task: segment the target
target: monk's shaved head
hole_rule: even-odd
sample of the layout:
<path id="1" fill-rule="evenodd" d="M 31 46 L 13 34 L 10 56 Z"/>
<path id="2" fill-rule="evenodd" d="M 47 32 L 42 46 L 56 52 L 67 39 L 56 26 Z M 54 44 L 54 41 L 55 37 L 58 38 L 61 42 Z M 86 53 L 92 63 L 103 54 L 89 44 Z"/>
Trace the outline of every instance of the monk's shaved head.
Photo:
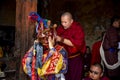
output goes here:
<path id="1" fill-rule="evenodd" d="M 72 15 L 71 13 L 67 12 L 66 12 L 62 14 L 61 17 L 61 24 L 63 25 L 64 29 L 66 29 L 70 27 L 73 22 Z"/>
<path id="2" fill-rule="evenodd" d="M 62 14 L 61 17 L 65 17 L 66 16 L 70 18 L 68 19 L 72 19 L 72 14 L 68 12 L 66 12 Z"/>

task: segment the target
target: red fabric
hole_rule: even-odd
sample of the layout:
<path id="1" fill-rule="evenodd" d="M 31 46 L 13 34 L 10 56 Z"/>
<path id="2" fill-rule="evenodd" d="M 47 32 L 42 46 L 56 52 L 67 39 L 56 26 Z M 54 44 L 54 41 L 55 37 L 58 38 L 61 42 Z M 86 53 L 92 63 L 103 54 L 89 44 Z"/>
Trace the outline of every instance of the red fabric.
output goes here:
<path id="1" fill-rule="evenodd" d="M 70 56 L 76 54 L 77 52 L 84 53 L 85 53 L 86 47 L 84 37 L 84 32 L 80 24 L 79 24 L 75 22 L 73 22 L 71 26 L 69 27 L 71 28 L 65 29 L 61 26 L 58 27 L 57 31 L 57 35 L 61 36 L 62 37 L 70 40 L 74 45 L 74 47 L 71 47 L 64 44 L 62 44 L 68 52 L 69 53 L 68 56 Z"/>
<path id="2" fill-rule="evenodd" d="M 35 67 L 36 60 L 35 55 L 34 55 L 32 59 L 33 59 L 32 62 L 32 73 L 31 80 L 37 80 L 37 77 Z"/>
<path id="3" fill-rule="evenodd" d="M 98 41 L 94 43 L 92 47 L 92 51 L 91 54 L 92 52 L 91 64 L 97 63 L 101 63 L 101 59 L 100 52 L 101 41 Z"/>
<path id="4" fill-rule="evenodd" d="M 110 80 L 108 77 L 104 76 L 101 78 L 99 79 L 101 80 Z M 91 78 L 87 77 L 82 80 L 93 80 Z"/>
<path id="5" fill-rule="evenodd" d="M 100 79 L 102 80 L 111 80 L 107 77 L 105 76 Z"/>

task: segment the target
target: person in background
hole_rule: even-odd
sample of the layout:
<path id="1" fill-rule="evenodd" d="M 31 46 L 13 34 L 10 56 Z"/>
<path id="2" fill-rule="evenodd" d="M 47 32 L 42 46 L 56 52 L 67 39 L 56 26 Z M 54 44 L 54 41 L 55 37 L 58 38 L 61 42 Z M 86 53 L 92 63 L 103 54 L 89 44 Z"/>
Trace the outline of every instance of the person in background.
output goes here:
<path id="1" fill-rule="evenodd" d="M 106 32 L 102 32 L 101 35 L 101 40 L 100 40 L 96 42 L 92 45 L 91 58 L 91 64 L 97 63 L 101 63 L 100 48 L 101 44 L 103 39 L 103 37 L 105 33 Z"/>
<path id="2" fill-rule="evenodd" d="M 98 63 L 95 63 L 91 65 L 89 72 L 89 76 L 83 79 L 84 80 L 111 80 L 109 78 L 103 75 L 104 74 L 104 70 L 102 65 Z"/>
<path id="3" fill-rule="evenodd" d="M 120 17 L 118 16 L 114 16 L 114 18 L 113 16 L 111 20 L 111 24 L 110 26 L 107 30 L 103 39 L 103 44 L 101 45 L 101 49 L 100 51 L 101 57 L 105 65 L 106 71 L 105 69 L 106 74 L 110 77 L 111 80 L 120 80 L 120 46 L 119 48 L 120 44 L 119 45 L 120 41 Z"/>
<path id="4" fill-rule="evenodd" d="M 86 52 L 84 56 L 84 77 L 87 76 L 90 68 L 91 58 L 91 50 L 89 46 L 86 46 Z"/>
<path id="5" fill-rule="evenodd" d="M 83 59 L 82 55 L 85 53 L 86 49 L 85 38 L 84 31 L 81 25 L 73 20 L 72 15 L 70 12 L 66 12 L 62 14 L 61 17 L 61 24 L 59 27 L 58 25 L 56 39 L 57 43 L 63 46 L 64 46 L 64 47 L 68 53 L 68 70 L 66 74 L 65 75 L 66 80 L 80 80 L 82 79 L 83 71 Z"/>

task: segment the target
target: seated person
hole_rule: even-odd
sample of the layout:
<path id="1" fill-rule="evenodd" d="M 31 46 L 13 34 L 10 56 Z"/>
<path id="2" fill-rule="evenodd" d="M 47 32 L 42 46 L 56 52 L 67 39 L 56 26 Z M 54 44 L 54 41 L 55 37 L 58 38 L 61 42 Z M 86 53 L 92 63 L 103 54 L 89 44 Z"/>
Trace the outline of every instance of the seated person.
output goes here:
<path id="1" fill-rule="evenodd" d="M 103 72 L 103 66 L 101 64 L 97 63 L 93 64 L 92 64 L 90 68 L 88 77 L 87 77 L 82 80 L 110 80 L 108 77 L 104 76 L 103 75 L 104 70 Z"/>

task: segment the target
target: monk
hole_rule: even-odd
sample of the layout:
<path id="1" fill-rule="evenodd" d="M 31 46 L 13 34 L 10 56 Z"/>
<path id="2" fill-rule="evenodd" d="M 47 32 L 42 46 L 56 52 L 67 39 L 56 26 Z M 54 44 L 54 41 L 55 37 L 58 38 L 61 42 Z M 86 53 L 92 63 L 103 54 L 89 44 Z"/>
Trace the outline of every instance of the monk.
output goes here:
<path id="1" fill-rule="evenodd" d="M 64 47 L 68 53 L 68 71 L 65 75 L 66 80 L 81 80 L 83 71 L 83 61 L 81 56 L 85 53 L 86 48 L 85 39 L 84 31 L 81 25 L 73 20 L 72 15 L 71 13 L 67 12 L 66 12 L 62 14 L 61 17 L 61 24 L 57 29 L 57 33 L 56 40 L 58 43 L 59 44 L 63 46 L 64 46 Z"/>

